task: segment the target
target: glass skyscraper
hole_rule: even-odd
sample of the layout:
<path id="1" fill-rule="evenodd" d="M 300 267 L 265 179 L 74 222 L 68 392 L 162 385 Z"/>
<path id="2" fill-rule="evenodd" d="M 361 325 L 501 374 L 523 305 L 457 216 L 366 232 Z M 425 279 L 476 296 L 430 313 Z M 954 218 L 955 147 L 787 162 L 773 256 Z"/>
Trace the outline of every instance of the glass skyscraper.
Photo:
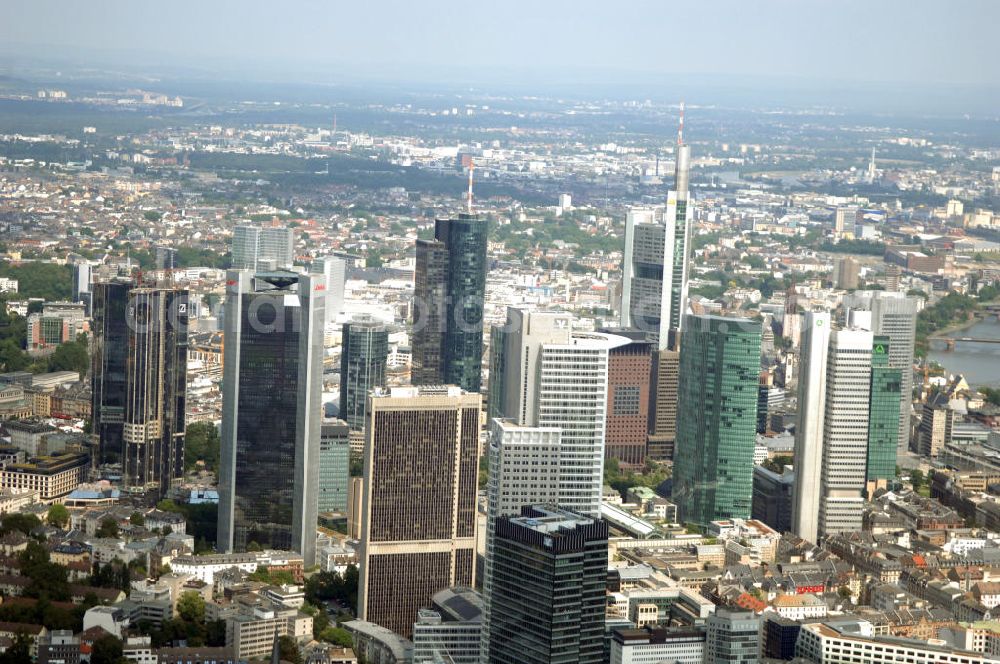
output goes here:
<path id="1" fill-rule="evenodd" d="M 264 548 L 292 549 L 301 553 L 307 566 L 314 563 L 321 414 L 322 333 L 325 301 L 322 276 L 286 272 L 258 273 L 234 269 L 227 274 L 223 380 L 223 414 L 219 492 L 218 548 L 223 551 L 245 551 L 252 541 Z"/>
<path id="2" fill-rule="evenodd" d="M 585 517 L 572 511 L 544 506 L 524 507 L 520 517 L 500 517 L 495 524 L 494 571 L 491 600 L 488 663 L 493 664 L 598 664 L 604 661 L 604 645 L 608 541 L 608 527 L 605 521 Z"/>
<path id="3" fill-rule="evenodd" d="M 868 449 L 867 462 L 867 480 L 871 482 L 895 477 L 899 429 L 898 424 L 900 409 L 902 378 L 900 369 L 889 367 L 890 351 L 890 339 L 885 336 L 876 336 L 873 342 L 870 397 Z"/>
<path id="4" fill-rule="evenodd" d="M 749 518 L 751 512 L 753 456 L 756 436 L 756 412 L 761 352 L 761 323 L 745 319 L 689 315 L 685 319 L 681 346 L 678 415 L 673 494 L 683 520 L 703 526 L 714 520 L 733 518 Z"/>
<path id="5" fill-rule="evenodd" d="M 480 392 L 483 339 L 483 311 L 485 295 L 486 269 L 487 223 L 475 215 L 462 213 L 455 219 L 436 219 L 434 240 L 417 240 L 413 326 L 413 369 L 411 377 L 412 384 L 455 384 L 470 392 Z"/>
<path id="6" fill-rule="evenodd" d="M 385 325 L 369 317 L 362 317 L 343 325 L 342 332 L 340 387 L 340 418 L 347 422 L 350 429 L 358 431 L 364 430 L 368 390 L 385 385 L 388 350 L 388 333 Z"/>
<path id="7" fill-rule="evenodd" d="M 101 463 L 121 463 L 123 486 L 138 492 L 153 491 L 165 494 L 174 479 L 183 476 L 186 391 L 188 302 L 188 291 L 154 284 L 136 284 L 129 279 L 95 284 L 94 316 L 95 324 L 92 382 L 94 431 L 98 434 Z"/>

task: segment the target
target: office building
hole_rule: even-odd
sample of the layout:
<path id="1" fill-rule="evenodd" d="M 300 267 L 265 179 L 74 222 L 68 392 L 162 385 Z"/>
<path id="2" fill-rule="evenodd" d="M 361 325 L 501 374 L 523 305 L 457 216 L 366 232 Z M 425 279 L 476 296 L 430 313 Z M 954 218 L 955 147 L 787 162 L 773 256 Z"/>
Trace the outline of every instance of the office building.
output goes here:
<path id="1" fill-rule="evenodd" d="M 622 467 L 641 467 L 645 464 L 649 418 L 651 367 L 653 344 L 644 339 L 645 334 L 633 335 L 626 333 L 621 335 L 631 337 L 630 343 L 609 349 L 608 359 L 608 390 L 605 441 L 605 455 L 607 459 L 615 459 Z"/>
<path id="2" fill-rule="evenodd" d="M 438 591 L 454 586 L 474 586 L 480 397 L 453 385 L 375 389 L 370 396 L 365 441 L 362 533 L 360 550 L 359 619 L 378 624 L 409 638 L 420 609 L 426 607 Z"/>
<path id="3" fill-rule="evenodd" d="M 678 505 L 681 520 L 705 526 L 716 519 L 749 518 L 752 505 L 753 456 L 756 439 L 756 412 L 761 352 L 761 323 L 745 319 L 688 315 L 685 320 L 681 345 L 677 432 L 672 500 Z"/>
<path id="4" fill-rule="evenodd" d="M 913 374 L 916 322 L 921 302 L 919 298 L 905 295 L 890 288 L 890 291 L 857 292 L 845 298 L 844 304 L 849 318 L 855 310 L 871 311 L 871 329 L 876 335 L 888 338 L 889 348 L 889 359 L 888 366 L 901 372 L 900 395 L 900 412 L 898 424 L 898 446 L 904 449 L 910 442 L 910 421 L 912 406 Z"/>
<path id="5" fill-rule="evenodd" d="M 793 495 L 795 483 L 795 472 L 787 469 L 780 474 L 772 471 L 762 466 L 754 466 L 753 471 L 753 487 L 751 515 L 753 519 L 763 522 L 778 532 L 787 532 L 793 530 Z"/>
<path id="6" fill-rule="evenodd" d="M 770 413 L 782 405 L 785 401 L 785 390 L 775 384 L 775 378 L 773 370 L 761 371 L 758 390 L 757 413 L 757 432 L 761 434 L 767 433 Z"/>
<path id="7" fill-rule="evenodd" d="M 945 446 L 951 442 L 954 422 L 954 411 L 950 408 L 945 394 L 940 393 L 933 396 L 923 405 L 920 422 L 917 434 L 917 450 L 919 454 L 932 457 L 937 456 Z"/>
<path id="8" fill-rule="evenodd" d="M 347 424 L 341 420 L 323 421 L 320 432 L 319 449 L 319 467 L 317 487 L 318 495 L 318 513 L 333 512 L 346 514 L 348 505 L 348 488 L 350 469 L 349 429 Z"/>
<path id="9" fill-rule="evenodd" d="M 835 210 L 834 219 L 834 230 L 837 236 L 841 237 L 849 235 L 853 237 L 860 214 L 859 208 L 855 207 L 840 207 Z"/>
<path id="10" fill-rule="evenodd" d="M 830 314 L 826 312 L 806 312 L 801 320 L 797 418 L 794 457 L 794 466 L 797 480 L 794 485 L 794 492 L 792 532 L 811 542 L 818 542 L 819 524 L 820 482 L 822 471 L 824 424 L 827 394 L 826 386 L 831 320 Z"/>
<path id="11" fill-rule="evenodd" d="M 640 629 L 615 629 L 612 634 L 610 657 L 611 664 L 658 664 L 662 662 L 685 664 L 702 664 L 706 637 L 704 629 L 693 627 L 663 627 L 647 626 Z"/>
<path id="12" fill-rule="evenodd" d="M 553 662 L 596 664 L 604 661 L 605 614 L 607 570 L 607 524 L 564 509 L 540 506 L 525 507 L 519 517 L 502 517 L 496 521 L 494 577 L 490 606 L 490 644 L 487 661 L 491 664 L 547 664 Z"/>
<path id="13" fill-rule="evenodd" d="M 492 376 L 491 396 L 496 398 L 494 411 L 521 426 L 556 428 L 561 429 L 560 505 L 594 517 L 600 513 L 607 403 L 609 352 L 631 342 L 627 338 L 605 333 L 573 332 L 571 315 L 561 313 L 529 312 L 509 307 L 507 321 L 501 332 L 495 335 L 491 365 L 506 367 L 502 373 Z"/>
<path id="14" fill-rule="evenodd" d="M 743 612 L 718 610 L 705 621 L 707 631 L 704 664 L 756 664 L 760 658 L 760 617 L 752 612 Z"/>
<path id="15" fill-rule="evenodd" d="M 560 497 L 560 455 L 561 429 L 553 427 L 538 427 L 518 426 L 515 421 L 498 419 L 491 420 L 491 434 L 489 440 L 489 471 L 487 483 L 487 530 L 485 536 L 485 562 L 483 570 L 483 592 L 484 608 L 487 618 L 482 631 L 484 654 L 489 646 L 489 599 L 492 588 L 492 578 L 496 521 L 500 518 L 519 515 L 524 507 L 536 504 L 558 504 Z"/>
<path id="16" fill-rule="evenodd" d="M 470 392 L 480 392 L 481 386 L 483 335 L 483 310 L 485 294 L 486 268 L 487 223 L 475 215 L 462 213 L 457 218 L 436 220 L 434 240 L 417 240 L 414 292 L 412 383 L 416 385 L 455 384 Z"/>
<path id="17" fill-rule="evenodd" d="M 86 313 L 88 316 L 92 315 L 92 301 L 93 297 L 91 281 L 92 279 L 92 268 L 90 264 L 85 262 L 78 262 L 73 264 L 73 284 L 72 301 L 83 303 L 86 309 Z"/>
<path id="18" fill-rule="evenodd" d="M 347 258 L 343 256 L 332 255 L 315 259 L 309 263 L 309 272 L 315 274 L 322 274 L 325 278 L 326 299 L 325 310 L 327 326 L 336 320 L 337 316 L 343 309 L 347 262 Z"/>
<path id="19" fill-rule="evenodd" d="M 340 418 L 347 422 L 350 429 L 359 431 L 364 429 L 368 393 L 373 388 L 385 386 L 387 360 L 389 347 L 387 329 L 384 324 L 370 317 L 365 316 L 344 324 L 342 330 L 340 385 Z"/>
<path id="20" fill-rule="evenodd" d="M 689 239 L 692 216 L 688 189 L 690 158 L 690 147 L 684 144 L 679 133 L 675 171 L 675 188 L 669 192 L 666 207 L 633 208 L 626 216 L 625 241 L 622 274 L 621 327 L 626 328 L 637 328 L 655 336 L 659 350 L 675 348 L 670 331 L 680 332 L 687 307 L 688 287 Z"/>
<path id="21" fill-rule="evenodd" d="M 834 284 L 836 288 L 843 290 L 856 290 L 859 286 L 859 277 L 860 265 L 858 261 L 851 256 L 838 258 L 835 265 L 835 269 Z"/>
<path id="22" fill-rule="evenodd" d="M 295 234 L 291 227 L 271 226 L 260 227 L 248 225 L 239 225 L 234 228 L 232 244 L 232 268 L 238 270 L 269 271 L 290 268 L 294 261 Z"/>
<path id="23" fill-rule="evenodd" d="M 873 334 L 865 330 L 838 330 L 831 333 L 826 370 L 826 396 L 823 420 L 822 461 L 818 523 L 818 536 L 861 530 L 864 501 L 862 495 L 865 488 L 869 427 L 871 364 L 873 341 Z"/>
<path id="24" fill-rule="evenodd" d="M 655 461 L 673 461 L 674 453 L 677 429 L 677 415 L 678 389 L 680 374 L 680 352 L 675 350 L 658 350 L 652 354 L 652 366 L 647 444 L 647 457 Z"/>
<path id="25" fill-rule="evenodd" d="M 472 588 L 459 587 L 442 590 L 434 595 L 429 609 L 421 609 L 418 613 L 418 619 L 413 628 L 413 664 L 479 664 L 481 631 L 483 624 L 483 604 L 481 596 Z"/>
<path id="26" fill-rule="evenodd" d="M 873 341 L 870 388 L 869 429 L 866 475 L 869 496 L 879 488 L 885 488 L 889 480 L 895 477 L 899 433 L 898 422 L 900 407 L 902 383 L 902 371 L 889 365 L 891 339 L 886 336 L 874 336 Z"/>
<path id="27" fill-rule="evenodd" d="M 786 618 L 774 612 L 768 612 L 762 629 L 763 643 L 763 657 L 768 658 L 788 661 L 794 659 L 796 642 L 801 628 L 801 622 Z"/>
<path id="28" fill-rule="evenodd" d="M 900 392 L 901 396 L 898 440 L 900 446 L 905 448 L 909 442 L 910 418 L 912 407 L 913 369 L 916 323 L 920 302 L 919 298 L 889 293 L 877 292 L 872 295 L 871 305 L 873 324 L 873 331 L 876 335 L 889 337 L 889 367 L 901 371 Z"/>
<path id="29" fill-rule="evenodd" d="M 178 253 L 176 248 L 161 245 L 155 248 L 155 265 L 158 270 L 172 270 L 178 268 Z"/>
<path id="30" fill-rule="evenodd" d="M 222 552 L 245 551 L 252 541 L 263 548 L 290 549 L 300 552 L 308 565 L 314 564 L 320 438 L 324 305 L 321 277 L 285 272 L 253 273 L 246 270 L 232 270 L 227 273 L 222 425 L 219 494 L 218 547 Z"/>
<path id="31" fill-rule="evenodd" d="M 996 661 L 994 656 L 950 647 L 944 642 L 880 636 L 875 635 L 872 623 L 862 620 L 806 624 L 802 625 L 796 646 L 796 656 L 818 664 L 855 664 L 859 662 L 875 662 L 882 664 L 893 662 L 905 662 L 909 664 L 938 664 L 945 661 L 954 664 L 985 664 Z"/>
<path id="32" fill-rule="evenodd" d="M 94 284 L 94 339 L 92 359 L 92 407 L 93 429 L 99 436 L 100 462 L 121 464 L 123 484 L 129 490 L 140 492 L 153 490 L 165 495 L 174 479 L 183 476 L 188 332 L 188 294 L 186 290 L 125 280 Z"/>

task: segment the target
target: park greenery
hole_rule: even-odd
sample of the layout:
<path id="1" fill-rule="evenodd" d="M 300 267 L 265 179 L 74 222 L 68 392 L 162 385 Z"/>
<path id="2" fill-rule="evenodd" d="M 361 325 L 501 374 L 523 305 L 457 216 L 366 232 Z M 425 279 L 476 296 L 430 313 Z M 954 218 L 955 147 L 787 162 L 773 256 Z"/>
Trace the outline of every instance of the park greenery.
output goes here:
<path id="1" fill-rule="evenodd" d="M 624 496 L 625 492 L 629 489 L 636 486 L 644 486 L 658 492 L 662 491 L 663 485 L 670 477 L 669 469 L 664 465 L 648 460 L 639 473 L 629 469 L 623 470 L 616 459 L 606 459 L 604 473 L 604 484 L 610 486 Z"/>
<path id="2" fill-rule="evenodd" d="M 212 422 L 197 422 L 187 425 L 185 435 L 185 470 L 190 471 L 195 469 L 201 462 L 205 469 L 214 472 L 218 470 L 220 450 L 220 441 L 218 429 Z"/>

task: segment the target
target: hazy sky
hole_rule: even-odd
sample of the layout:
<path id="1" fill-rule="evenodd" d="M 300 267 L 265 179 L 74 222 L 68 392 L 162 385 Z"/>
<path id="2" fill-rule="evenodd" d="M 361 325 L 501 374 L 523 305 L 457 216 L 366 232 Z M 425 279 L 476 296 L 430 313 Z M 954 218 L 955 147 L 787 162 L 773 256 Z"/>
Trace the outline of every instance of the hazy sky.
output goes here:
<path id="1" fill-rule="evenodd" d="M 169 65 L 195 65 L 211 70 L 329 72 L 329 78 L 372 75 L 389 78 L 472 80 L 491 78 L 546 80 L 612 81 L 619 75 L 756 75 L 804 77 L 816 80 L 965 83 L 994 87 L 1000 84 L 995 32 L 1000 23 L 1000 2 L 993 0 L 689 0 L 685 1 L 503 0 L 452 2 L 440 0 L 99 0 L 17 0 L 3 4 L 0 39 L 3 51 L 79 53 L 83 64 L 98 50 L 129 63 L 146 61 Z"/>

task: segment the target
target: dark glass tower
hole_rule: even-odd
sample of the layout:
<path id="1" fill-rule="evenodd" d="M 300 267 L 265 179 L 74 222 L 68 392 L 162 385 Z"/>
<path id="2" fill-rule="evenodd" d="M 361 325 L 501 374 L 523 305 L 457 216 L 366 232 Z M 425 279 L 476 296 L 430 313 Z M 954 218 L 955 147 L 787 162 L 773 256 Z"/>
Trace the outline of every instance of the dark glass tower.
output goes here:
<path id="1" fill-rule="evenodd" d="M 188 291 L 144 283 L 134 288 L 131 280 L 97 284 L 95 291 L 95 351 L 93 361 L 94 429 L 99 435 L 101 460 L 105 463 L 121 463 L 124 487 L 136 492 L 156 491 L 165 494 L 174 479 L 183 475 L 187 354 Z"/>
<path id="2" fill-rule="evenodd" d="M 608 539 L 607 524 L 564 509 L 536 506 L 523 508 L 521 517 L 500 517 L 496 523 L 490 620 L 490 642 L 488 660 L 489 664 L 598 664 L 604 660 L 604 645 Z"/>
<path id="3" fill-rule="evenodd" d="M 126 279 L 93 283 L 93 320 L 94 338 L 92 360 L 92 430 L 99 438 L 99 460 L 101 464 L 121 463 L 123 456 L 123 430 L 126 401 L 126 363 L 128 343 L 128 329 L 126 314 L 131 281 Z"/>
<path id="4" fill-rule="evenodd" d="M 218 548 L 223 551 L 244 551 L 252 541 L 265 548 L 292 549 L 302 553 L 306 566 L 314 564 L 321 411 L 322 333 L 325 297 L 323 277 L 284 272 L 256 273 L 244 270 L 228 271 L 224 338 L 223 409 L 219 493 Z"/>
<path id="5" fill-rule="evenodd" d="M 435 240 L 417 241 L 416 256 L 412 383 L 417 384 L 455 384 L 470 392 L 480 392 L 483 339 L 483 314 L 486 274 L 487 223 L 474 215 L 464 213 L 453 219 L 438 219 L 435 225 Z"/>
<path id="6" fill-rule="evenodd" d="M 347 422 L 351 430 L 364 430 L 368 390 L 385 385 L 385 379 L 388 350 L 388 331 L 383 324 L 371 318 L 366 317 L 343 325 L 342 340 L 340 384 L 340 418 Z"/>
<path id="7" fill-rule="evenodd" d="M 684 521 L 704 526 L 713 520 L 735 518 L 749 518 L 752 505 L 753 454 L 756 437 L 756 414 L 761 352 L 761 324 L 745 319 L 688 315 L 684 322 L 681 350 L 673 497 Z"/>

